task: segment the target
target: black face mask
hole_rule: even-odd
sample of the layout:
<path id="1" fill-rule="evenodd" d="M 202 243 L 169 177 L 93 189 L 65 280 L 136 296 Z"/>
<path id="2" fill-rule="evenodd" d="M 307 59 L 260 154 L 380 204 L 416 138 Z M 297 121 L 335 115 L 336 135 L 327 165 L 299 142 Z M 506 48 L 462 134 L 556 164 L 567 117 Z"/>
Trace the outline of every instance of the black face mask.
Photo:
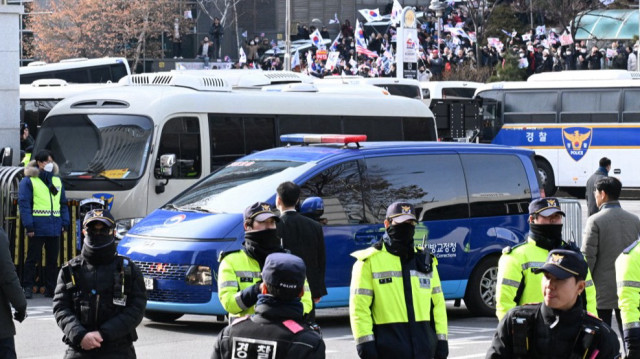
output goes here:
<path id="1" fill-rule="evenodd" d="M 278 238 L 276 229 L 264 229 L 266 230 L 254 231 L 245 233 L 245 248 L 250 255 L 260 263 L 260 267 L 262 268 L 265 260 L 268 255 L 272 253 L 279 252 L 282 250 L 280 237 Z"/>
<path id="2" fill-rule="evenodd" d="M 549 250 L 559 248 L 562 243 L 562 234 L 563 224 L 540 224 L 530 223 L 530 229 L 532 238 L 536 241 L 536 245 L 542 248 Z"/>
<path id="3" fill-rule="evenodd" d="M 390 225 L 387 229 L 388 238 L 384 238 L 388 251 L 399 256 L 412 256 L 414 247 L 414 242 L 415 226 L 405 223 L 399 223 L 401 224 Z"/>
<path id="4" fill-rule="evenodd" d="M 107 264 L 114 260 L 116 253 L 116 243 L 113 235 L 96 234 L 92 235 L 87 231 L 81 253 L 83 257 L 88 260 L 90 264 L 96 265 Z"/>

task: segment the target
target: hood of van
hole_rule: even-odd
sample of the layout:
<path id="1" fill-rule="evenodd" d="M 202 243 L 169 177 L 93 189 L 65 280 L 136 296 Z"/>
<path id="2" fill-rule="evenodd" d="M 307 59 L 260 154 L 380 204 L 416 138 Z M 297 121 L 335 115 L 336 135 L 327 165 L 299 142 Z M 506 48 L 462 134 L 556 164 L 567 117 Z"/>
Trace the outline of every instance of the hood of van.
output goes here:
<path id="1" fill-rule="evenodd" d="M 169 239 L 204 240 L 231 240 L 227 236 L 237 228 L 242 225 L 242 214 L 238 213 L 224 213 L 218 214 L 185 212 L 181 212 L 159 209 L 151 213 L 129 231 L 127 235 L 164 238 Z"/>

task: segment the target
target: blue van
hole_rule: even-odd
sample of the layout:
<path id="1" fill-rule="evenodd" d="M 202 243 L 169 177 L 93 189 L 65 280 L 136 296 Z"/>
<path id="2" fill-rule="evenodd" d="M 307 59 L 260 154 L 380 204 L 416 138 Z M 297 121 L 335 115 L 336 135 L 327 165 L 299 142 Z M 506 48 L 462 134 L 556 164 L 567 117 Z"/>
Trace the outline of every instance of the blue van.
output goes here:
<path id="1" fill-rule="evenodd" d="M 253 202 L 264 201 L 274 204 L 277 186 L 284 181 L 292 181 L 302 186 L 301 200 L 319 196 L 325 205 L 322 217 L 327 255 L 326 272 L 327 295 L 318 304 L 319 308 L 347 306 L 351 271 L 354 260 L 350 253 L 370 246 L 381 239 L 386 206 L 399 200 L 415 204 L 419 221 L 415 239 L 417 246 L 424 242 L 438 258 L 444 293 L 447 299 L 464 299 L 467 307 L 477 315 L 493 315 L 495 310 L 495 290 L 498 260 L 502 248 L 523 241 L 528 230 L 528 205 L 532 198 L 541 197 L 533 151 L 502 146 L 436 142 L 363 142 L 367 137 L 343 135 L 325 136 L 284 135 L 281 139 L 287 146 L 261 151 L 241 158 L 201 180 L 135 225 L 119 243 L 118 252 L 129 257 L 142 268 L 148 293 L 146 317 L 156 321 L 172 321 L 185 314 L 205 314 L 221 316 L 226 314 L 218 299 L 217 284 L 218 254 L 240 248 L 243 240 L 242 211 Z M 308 142 L 335 142 L 314 144 Z"/>

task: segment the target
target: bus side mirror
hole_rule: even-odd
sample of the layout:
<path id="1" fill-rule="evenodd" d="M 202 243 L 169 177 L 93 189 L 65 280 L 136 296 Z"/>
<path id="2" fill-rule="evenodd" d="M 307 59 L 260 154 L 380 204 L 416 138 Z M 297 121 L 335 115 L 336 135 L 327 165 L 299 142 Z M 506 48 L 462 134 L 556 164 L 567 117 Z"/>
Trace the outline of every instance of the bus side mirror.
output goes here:
<path id="1" fill-rule="evenodd" d="M 12 164 L 13 151 L 11 147 L 4 147 L 6 148 L 2 149 L 2 153 L 0 161 L 0 165 L 5 166 L 11 166 Z"/>
<path id="2" fill-rule="evenodd" d="M 171 178 L 173 175 L 175 169 L 176 161 L 176 155 L 174 154 L 165 154 L 160 156 L 160 175 L 165 178 Z"/>

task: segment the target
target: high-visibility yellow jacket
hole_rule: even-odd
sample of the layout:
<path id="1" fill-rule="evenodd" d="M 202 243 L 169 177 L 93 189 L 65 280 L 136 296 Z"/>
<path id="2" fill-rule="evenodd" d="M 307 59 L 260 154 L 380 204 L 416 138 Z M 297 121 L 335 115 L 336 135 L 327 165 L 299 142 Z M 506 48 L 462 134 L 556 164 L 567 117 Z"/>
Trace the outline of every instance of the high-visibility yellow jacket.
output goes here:
<path id="1" fill-rule="evenodd" d="M 615 262 L 618 300 L 618 304 L 621 314 L 624 332 L 624 341 L 628 349 L 640 349 L 640 246 L 636 246 L 640 241 L 636 241 L 622 252 Z"/>
<path id="2" fill-rule="evenodd" d="M 496 315 L 500 321 L 509 310 L 519 305 L 542 302 L 544 298 L 542 291 L 542 274 L 534 274 L 533 270 L 541 267 L 546 261 L 549 251 L 536 245 L 535 239 L 529 237 L 525 243 L 512 247 L 506 247 L 499 261 L 498 268 L 496 295 Z M 596 291 L 589 271 L 586 280 L 586 310 L 597 316 L 596 303 Z M 579 252 L 576 248 L 568 247 L 564 249 L 573 249 Z"/>
<path id="3" fill-rule="evenodd" d="M 219 299 L 224 309 L 232 316 L 242 316 L 254 313 L 254 306 L 257 300 L 257 296 L 247 295 L 243 290 L 252 286 L 262 280 L 259 262 L 247 254 L 245 250 L 238 250 L 223 254 L 219 265 L 218 282 L 218 291 Z M 304 294 L 302 298 L 303 310 L 305 314 L 310 313 L 313 307 L 311 295 L 308 284 L 305 279 Z"/>
<path id="4" fill-rule="evenodd" d="M 374 340 L 379 358 L 397 357 L 402 358 L 420 357 L 430 350 L 435 350 L 435 341 L 447 339 L 447 318 L 445 302 L 437 269 L 437 260 L 433 258 L 432 271 L 428 273 L 419 272 L 416 268 L 416 259 L 402 261 L 400 257 L 389 253 L 383 245 L 381 249 L 371 248 L 351 253 L 357 260 L 353 267 L 350 289 L 350 298 L 349 311 L 352 332 L 357 345 Z M 430 327 L 431 310 L 432 302 L 436 337 Z"/>

